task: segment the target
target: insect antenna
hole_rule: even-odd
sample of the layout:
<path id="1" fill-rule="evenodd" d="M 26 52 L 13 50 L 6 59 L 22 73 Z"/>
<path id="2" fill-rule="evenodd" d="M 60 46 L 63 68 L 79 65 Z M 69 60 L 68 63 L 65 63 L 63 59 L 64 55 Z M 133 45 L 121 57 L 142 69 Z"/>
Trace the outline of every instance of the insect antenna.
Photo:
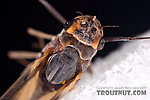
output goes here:
<path id="1" fill-rule="evenodd" d="M 97 50 L 102 50 L 104 46 L 105 43 L 108 42 L 118 42 L 121 41 L 119 42 L 124 41 L 130 41 L 137 40 L 146 39 L 150 39 L 150 37 L 105 37 L 103 38 L 102 38 L 97 48 Z"/>
<path id="2" fill-rule="evenodd" d="M 76 11 L 76 13 L 81 14 L 79 15 L 83 16 L 83 13 L 79 11 Z"/>
<path id="3" fill-rule="evenodd" d="M 63 24 L 65 24 L 66 20 L 53 6 L 46 1 L 44 0 L 39 0 L 39 1 L 51 14 L 58 20 Z"/>
<path id="4" fill-rule="evenodd" d="M 150 39 L 150 37 L 107 37 L 103 38 L 105 42 L 111 42 L 124 41 L 130 41 L 137 40 L 146 39 Z"/>
<path id="5" fill-rule="evenodd" d="M 130 41 L 144 39 L 150 39 L 150 37 L 105 37 L 103 38 L 104 42 L 113 42 L 126 41 Z M 102 28 L 113 27 L 118 27 L 120 26 L 112 25 L 105 25 L 107 26 L 102 26 Z"/>
<path id="6" fill-rule="evenodd" d="M 102 26 L 102 28 L 113 27 L 120 27 L 116 25 L 105 25 L 107 26 Z"/>

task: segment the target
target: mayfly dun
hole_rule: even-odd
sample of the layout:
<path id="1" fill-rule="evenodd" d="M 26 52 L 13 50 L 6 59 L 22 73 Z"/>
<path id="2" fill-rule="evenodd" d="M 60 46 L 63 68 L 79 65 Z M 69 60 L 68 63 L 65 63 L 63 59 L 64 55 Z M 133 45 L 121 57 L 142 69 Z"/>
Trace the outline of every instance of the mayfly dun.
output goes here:
<path id="1" fill-rule="evenodd" d="M 49 100 L 60 99 L 65 93 L 74 88 L 74 86 L 79 79 L 80 79 L 82 75 L 87 69 L 90 65 L 91 61 L 94 56 L 99 50 L 103 49 L 105 43 L 108 42 L 125 41 L 129 41 L 141 39 L 150 39 L 150 37 L 115 37 L 103 38 L 103 28 L 108 27 L 117 27 L 115 26 L 102 26 L 96 16 L 87 15 L 83 15 L 83 14 L 79 12 L 81 15 L 76 17 L 71 21 L 67 21 L 49 4 L 45 1 L 43 0 L 39 0 L 48 10 L 50 12 L 63 24 L 65 24 L 65 26 L 62 30 L 57 36 L 49 35 L 45 33 L 35 30 L 31 28 L 28 29 L 29 34 L 33 35 L 41 39 L 47 39 L 52 41 L 46 45 L 42 50 L 40 53 L 26 52 L 10 52 L 9 55 L 10 57 L 15 59 L 24 58 L 36 58 L 36 60 L 28 65 L 16 82 L 4 93 L 0 99 L 3 100 Z"/>

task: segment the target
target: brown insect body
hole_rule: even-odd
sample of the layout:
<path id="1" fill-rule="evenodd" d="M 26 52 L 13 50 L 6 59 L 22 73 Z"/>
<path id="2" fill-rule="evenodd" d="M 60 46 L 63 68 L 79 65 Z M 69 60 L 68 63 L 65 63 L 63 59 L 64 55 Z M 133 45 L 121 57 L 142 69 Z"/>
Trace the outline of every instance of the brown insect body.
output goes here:
<path id="1" fill-rule="evenodd" d="M 51 51 L 54 53 L 49 55 L 52 55 L 50 56 L 46 66 L 49 67 L 57 66 L 55 68 L 58 66 L 61 66 L 60 68 L 65 65 L 64 64 L 67 60 L 68 65 L 69 63 L 71 64 L 70 65 L 75 63 L 75 65 L 79 64 L 80 66 L 79 68 L 75 68 L 82 71 L 85 71 L 89 64 L 89 63 L 94 55 L 95 55 L 97 51 L 97 47 L 101 38 L 103 34 L 101 30 L 101 34 L 100 32 L 100 28 L 97 27 L 101 27 L 99 22 L 95 18 L 95 16 L 77 16 L 73 21 L 71 26 L 67 29 L 63 29 L 61 33 L 47 46 L 47 49 L 49 49 L 49 46 L 53 48 L 52 49 Z M 51 81 L 53 77 L 53 76 L 57 77 L 54 75 L 46 76 L 48 75 L 45 76 L 50 79 L 47 80 Z M 57 65 L 51 65 L 51 63 L 55 63 L 56 64 L 60 59 L 60 64 L 59 64 Z M 56 74 L 52 72 L 54 72 L 54 69 L 50 69 L 49 75 L 51 73 Z M 60 84 L 60 82 L 59 83 L 52 81 L 56 84 Z M 53 59 L 58 59 L 55 61 L 53 61 Z M 62 82 L 67 80 L 62 80 L 61 82 Z M 56 72 L 60 69 L 58 68 Z M 61 64 L 61 63 L 63 63 L 62 66 Z M 59 57 L 61 57 L 62 55 L 62 58 Z M 84 26 L 83 24 L 84 22 Z M 94 27 L 94 31 L 93 29 Z M 56 57 L 57 55 L 58 57 Z M 77 65 L 76 67 L 78 67 Z M 48 73 L 47 71 L 46 73 Z M 63 60 L 64 59 L 66 60 Z M 79 63 L 76 63 L 77 62 Z M 67 71 L 66 72 L 67 74 Z"/>
<path id="2" fill-rule="evenodd" d="M 48 60 L 45 66 L 41 72 L 40 70 L 40 77 L 42 81 L 43 79 L 43 86 L 47 88 L 46 90 L 49 91 L 57 91 L 67 84 L 68 85 L 74 80 L 76 80 L 78 74 L 84 72 L 88 67 L 91 60 L 96 53 L 97 51 L 97 49 L 96 49 L 103 34 L 102 30 L 100 30 L 101 25 L 100 24 L 98 20 L 97 20 L 95 16 L 89 16 L 85 15 L 87 16 L 79 16 L 74 19 L 71 26 L 62 30 L 62 31 L 53 41 L 48 44 L 43 52 L 44 54 L 45 52 L 45 51 L 49 49 L 52 53 L 53 54 L 48 54 Z M 51 46 L 51 50 L 50 48 Z"/>
<path id="3" fill-rule="evenodd" d="M 83 71 L 84 72 L 86 70 L 89 64 L 89 63 L 95 54 L 96 54 L 97 51 L 97 46 L 98 46 L 99 42 L 103 34 L 101 30 L 101 33 L 100 33 L 100 28 L 99 27 L 101 27 L 100 24 L 97 19 L 97 21 L 95 16 L 93 17 L 93 16 L 78 16 L 78 17 L 76 17 L 73 21 L 71 26 L 68 29 L 63 29 L 62 32 L 56 37 L 56 41 L 58 37 L 58 43 L 57 43 L 57 46 L 54 46 L 55 49 L 56 49 L 56 47 L 58 47 L 60 49 L 57 51 L 58 54 L 56 54 L 56 51 L 55 50 L 54 51 L 56 55 L 59 55 L 59 57 L 57 57 L 56 56 L 55 57 L 54 56 L 50 58 L 50 60 L 48 62 L 51 62 L 52 63 L 53 61 L 52 61 L 56 57 L 57 58 L 57 61 L 56 62 L 54 61 L 55 64 L 57 63 L 57 61 L 59 61 L 59 59 L 60 59 L 60 63 L 63 63 L 62 65 L 61 64 L 55 65 L 54 66 L 58 66 L 61 65 L 61 67 L 60 68 L 62 67 L 62 65 L 64 66 L 64 64 L 67 61 L 67 63 L 70 63 L 70 66 L 75 63 L 75 65 L 80 64 L 78 66 L 75 66 L 79 68 L 74 68 L 77 69 L 77 71 Z M 54 76 L 54 75 L 50 75 L 50 77 L 49 78 L 52 79 L 52 76 Z M 54 41 L 52 41 L 51 45 L 53 45 L 53 42 L 55 42 L 55 40 Z M 51 69 L 51 72 L 53 71 L 54 72 L 54 69 Z M 61 82 L 66 81 L 65 79 L 61 81 Z M 47 63 L 47 65 L 46 66 L 49 66 L 49 64 Z M 61 56 L 64 56 L 62 58 L 60 58 Z M 50 65 L 51 68 L 53 65 Z M 55 82 L 55 85 L 56 83 L 58 84 L 57 82 Z M 93 28 L 95 29 L 93 30 Z M 63 60 L 64 58 L 65 60 Z M 72 62 L 71 64 L 70 62 Z M 65 71 L 67 73 L 67 71 Z"/>
<path id="4" fill-rule="evenodd" d="M 102 38 L 103 36 L 103 28 L 106 27 L 117 27 L 115 26 L 104 26 L 102 27 L 100 23 L 96 18 L 96 16 L 84 15 L 80 12 L 81 15 L 74 18 L 72 22 L 66 22 L 65 28 L 61 31 L 62 32 L 53 38 L 54 39 L 51 38 L 53 37 L 42 32 L 36 31 L 32 29 L 32 31 L 28 32 L 33 34 L 31 35 L 37 36 L 34 34 L 38 33 L 37 37 L 41 37 L 47 39 L 48 37 L 53 40 L 45 46 L 41 53 L 40 57 L 36 59 L 33 63 L 29 64 L 18 79 L 4 94 L 0 99 L 1 100 L 49 100 L 60 99 L 65 93 L 73 88 L 75 84 L 81 77 L 83 72 L 85 72 L 89 65 L 94 55 L 96 54 L 97 50 L 101 50 L 104 46 L 104 42 L 126 41 L 136 40 L 141 39 L 150 39 L 150 37 L 114 37 Z M 44 0 L 39 0 L 48 10 L 51 14 L 52 13 L 63 25 L 66 20 L 49 4 Z M 16 54 L 15 52 L 13 55 Z"/>
<path id="5" fill-rule="evenodd" d="M 74 18 L 72 22 L 66 22 L 65 28 L 61 31 L 62 32 L 52 39 L 52 41 L 45 46 L 41 53 L 41 56 L 34 61 L 29 67 L 27 67 L 20 77 L 7 91 L 0 99 L 3 100 L 9 100 L 7 99 L 16 100 L 43 100 L 47 99 L 49 100 L 58 99 L 62 97 L 65 93 L 73 88 L 75 84 L 81 77 L 83 72 L 85 72 L 89 65 L 92 59 L 98 50 L 100 50 L 104 47 L 104 43 L 106 42 L 125 41 L 129 41 L 139 39 L 149 39 L 150 37 L 117 37 L 103 38 L 102 40 L 103 34 L 103 27 L 112 27 L 110 26 L 104 26 L 102 27 L 100 23 L 96 18 L 96 16 L 85 15 L 81 15 Z"/>
<path id="6" fill-rule="evenodd" d="M 4 95 L 2 100 L 8 99 L 17 100 L 45 100 L 45 98 L 50 99 L 54 99 L 59 98 L 65 94 L 68 91 L 73 88 L 75 83 L 79 80 L 82 75 L 82 74 L 88 67 L 91 60 L 96 53 L 100 43 L 101 38 L 103 34 L 102 28 L 99 21 L 97 20 L 95 16 L 92 16 L 87 15 L 83 16 L 78 16 L 75 18 L 73 20 L 69 25 L 68 22 L 66 26 L 61 32 L 61 33 L 56 36 L 50 43 L 46 45 L 44 49 L 42 50 L 41 55 L 33 64 L 30 68 L 27 68 L 24 72 L 21 77 L 23 77 L 23 82 L 19 79 L 8 91 L 6 95 Z M 19 83 L 19 87 L 16 88 L 16 87 Z"/>

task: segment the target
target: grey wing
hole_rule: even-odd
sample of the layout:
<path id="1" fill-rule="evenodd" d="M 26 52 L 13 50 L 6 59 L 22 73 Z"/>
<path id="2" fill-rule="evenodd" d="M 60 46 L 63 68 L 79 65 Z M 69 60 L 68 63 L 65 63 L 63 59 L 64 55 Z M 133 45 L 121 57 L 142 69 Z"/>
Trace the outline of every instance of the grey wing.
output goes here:
<path id="1" fill-rule="evenodd" d="M 71 47 L 69 47 L 65 48 L 61 53 L 56 54 L 49 58 L 49 59 L 46 65 L 45 75 L 47 80 L 51 83 L 54 84 L 60 84 L 64 81 L 66 81 L 70 79 L 75 73 L 77 68 L 79 55 L 78 56 L 78 52 L 75 49 Z"/>

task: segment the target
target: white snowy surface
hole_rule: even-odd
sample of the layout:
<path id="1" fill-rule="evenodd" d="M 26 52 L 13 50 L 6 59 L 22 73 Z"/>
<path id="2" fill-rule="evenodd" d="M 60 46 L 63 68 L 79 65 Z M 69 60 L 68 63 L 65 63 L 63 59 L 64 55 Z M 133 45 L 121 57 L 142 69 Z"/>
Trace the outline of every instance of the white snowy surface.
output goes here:
<path id="1" fill-rule="evenodd" d="M 92 67 L 93 73 L 92 75 L 87 72 L 83 74 L 83 75 L 80 81 L 76 84 L 75 89 L 74 89 L 66 94 L 62 99 L 63 100 L 127 100 L 125 99 L 132 100 L 150 100 L 150 40 L 139 40 L 131 42 L 126 42 L 121 48 L 113 52 L 105 58 L 103 59 L 97 58 L 95 62 L 93 62 Z M 98 90 L 106 87 L 106 89 L 101 89 L 105 90 L 109 88 L 122 87 L 125 91 L 125 87 L 129 87 L 133 89 L 128 89 L 132 91 L 135 90 L 140 90 L 138 89 L 134 89 L 132 88 L 138 87 L 143 87 L 145 88 L 141 90 L 146 90 L 146 95 L 98 95 L 97 89 Z M 141 36 L 150 36 L 150 30 L 143 35 Z"/>

